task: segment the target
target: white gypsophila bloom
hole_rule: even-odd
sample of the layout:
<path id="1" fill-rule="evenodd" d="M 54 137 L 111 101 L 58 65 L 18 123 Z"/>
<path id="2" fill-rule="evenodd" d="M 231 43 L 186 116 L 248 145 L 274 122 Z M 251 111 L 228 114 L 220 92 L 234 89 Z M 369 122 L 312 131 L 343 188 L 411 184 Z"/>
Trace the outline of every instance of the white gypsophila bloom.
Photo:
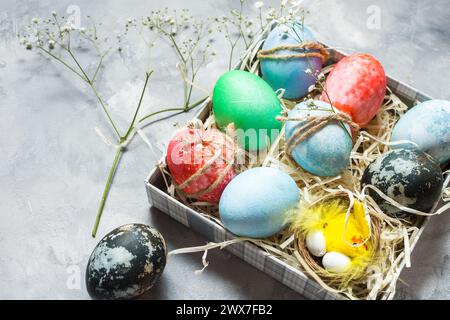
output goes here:
<path id="1" fill-rule="evenodd" d="M 72 26 L 69 24 L 65 24 L 67 25 L 64 25 L 61 31 L 64 32 L 68 32 L 72 31 Z"/>
<path id="2" fill-rule="evenodd" d="M 83 26 L 81 29 L 80 27 L 80 32 L 84 34 L 86 31 L 86 30 Z"/>
<path id="3" fill-rule="evenodd" d="M 282 0 L 281 2 L 281 6 L 284 7 L 286 6 L 287 2 L 287 0 Z"/>
<path id="4" fill-rule="evenodd" d="M 30 21 L 32 21 L 32 23 L 36 24 L 40 21 L 36 18 L 34 18 Z"/>
<path id="5" fill-rule="evenodd" d="M 53 17 L 56 17 L 57 15 L 56 11 L 52 11 L 51 13 Z"/>
<path id="6" fill-rule="evenodd" d="M 261 9 L 260 8 L 264 7 L 264 2 L 262 1 L 257 1 L 254 3 L 254 7 L 257 9 Z"/>
<path id="7" fill-rule="evenodd" d="M 312 70 L 309 68 L 307 68 L 304 72 L 307 74 L 312 74 Z"/>
<path id="8" fill-rule="evenodd" d="M 308 92 L 311 92 L 315 90 L 315 85 L 312 85 L 308 87 Z"/>
<path id="9" fill-rule="evenodd" d="M 288 33 L 289 32 L 289 28 L 287 26 L 283 26 L 279 29 L 281 29 L 282 33 Z"/>
<path id="10" fill-rule="evenodd" d="M 299 0 L 301 1 L 290 0 L 289 2 L 291 6 L 291 7 L 295 7 L 297 6 L 302 2 L 304 1 Z"/>
<path id="11" fill-rule="evenodd" d="M 21 38 L 19 41 L 21 45 L 25 45 L 27 43 L 27 39 L 25 38 Z"/>

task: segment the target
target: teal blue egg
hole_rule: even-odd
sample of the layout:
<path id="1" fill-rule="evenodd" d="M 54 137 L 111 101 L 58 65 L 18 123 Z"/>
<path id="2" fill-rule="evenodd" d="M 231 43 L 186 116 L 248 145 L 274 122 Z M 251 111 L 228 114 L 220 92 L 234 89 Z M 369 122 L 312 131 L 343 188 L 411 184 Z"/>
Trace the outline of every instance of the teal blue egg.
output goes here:
<path id="1" fill-rule="evenodd" d="M 393 148 L 401 148 L 418 149 L 429 154 L 442 165 L 450 159 L 450 102 L 443 100 L 430 100 L 421 103 L 410 109 L 406 114 L 402 116 L 393 129 L 391 140 L 392 142 L 401 141 L 410 141 L 416 144 L 404 143 L 398 145 L 394 145 Z"/>
<path id="2" fill-rule="evenodd" d="M 260 167 L 247 170 L 235 177 L 227 186 L 223 192 L 219 204 L 219 208 L 220 218 L 226 228 L 233 233 L 239 236 L 255 238 L 265 238 L 273 235 L 279 232 L 286 227 L 288 219 L 297 207 L 300 199 L 300 195 L 299 190 L 295 182 L 289 175 L 278 169 L 269 167 Z"/>
<path id="3" fill-rule="evenodd" d="M 261 71 L 263 79 L 275 90 L 282 89 L 286 89 L 283 98 L 295 100 L 305 96 L 308 92 L 309 87 L 315 84 L 322 67 L 322 60 L 317 57 L 304 57 L 302 58 L 294 58 L 285 60 L 273 59 L 261 59 Z M 263 44 L 262 50 L 272 49 L 282 45 L 294 45 L 301 44 L 305 42 L 317 42 L 311 31 L 300 22 L 290 22 L 288 23 L 279 25 L 272 30 Z M 308 48 L 301 51 L 287 50 L 281 50 L 275 53 L 278 55 L 290 55 L 300 53 L 311 52 Z"/>
<path id="4" fill-rule="evenodd" d="M 318 176 L 335 176 L 342 172 L 350 163 L 350 156 L 352 148 L 352 141 L 351 132 L 348 126 L 334 120 L 299 143 L 292 149 L 291 155 L 298 165 L 308 172 Z M 331 105 L 322 101 L 315 100 L 300 103 L 292 110 L 288 114 L 288 118 L 295 118 L 306 119 L 303 121 L 287 121 L 285 129 L 285 137 L 287 142 L 291 138 L 295 131 L 303 126 L 307 123 L 309 117 L 326 116 L 333 112 Z"/>

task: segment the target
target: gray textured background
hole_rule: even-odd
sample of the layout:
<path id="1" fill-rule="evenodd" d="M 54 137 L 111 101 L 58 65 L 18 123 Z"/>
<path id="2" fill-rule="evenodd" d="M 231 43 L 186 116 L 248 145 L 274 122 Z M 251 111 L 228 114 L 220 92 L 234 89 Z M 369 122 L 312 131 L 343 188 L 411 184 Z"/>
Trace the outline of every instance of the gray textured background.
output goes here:
<path id="1" fill-rule="evenodd" d="M 69 5 L 77 5 L 83 15 L 91 15 L 111 30 L 118 29 L 129 16 L 139 17 L 152 9 L 164 7 L 182 8 L 188 4 L 183 1 L 91 1 L 87 0 L 39 1 L 1 0 L 0 5 L 0 176 L 0 298 L 65 298 L 88 299 L 84 286 L 84 268 L 90 252 L 101 237 L 114 228 L 125 223 L 140 222 L 155 226 L 164 234 L 170 249 L 204 244 L 205 240 L 156 210 L 149 209 L 143 181 L 161 155 L 177 121 L 183 123 L 192 117 L 191 113 L 155 123 L 144 131 L 154 144 L 151 151 L 139 138 L 135 139 L 122 159 L 96 239 L 90 237 L 91 228 L 114 150 L 102 142 L 93 129 L 98 126 L 106 135 L 110 132 L 89 91 L 75 78 L 60 67 L 18 47 L 15 32 L 34 16 L 47 16 L 53 9 L 64 13 Z M 450 99 L 450 82 L 445 74 L 450 70 L 450 11 L 446 0 L 346 1 L 308 1 L 310 12 L 306 21 L 320 39 L 347 52 L 366 51 L 378 57 L 389 74 L 437 98 Z M 210 267 L 199 277 L 193 272 L 201 267 L 201 253 L 172 257 L 161 280 L 145 298 L 164 299 L 243 299 L 247 298 L 278 299 L 302 297 L 226 252 L 209 252 Z M 398 298 L 450 298 L 450 220 L 448 215 L 433 218 L 412 257 L 413 268 L 405 271 L 399 285 Z M 107 99 L 113 97 L 116 116 L 127 121 L 135 104 L 129 104 L 127 92 L 137 88 L 143 74 L 142 63 L 145 57 L 138 48 L 128 46 L 121 57 L 115 56 L 101 76 L 101 90 Z M 163 106 L 179 106 L 181 99 L 181 83 L 176 72 L 174 58 L 162 49 L 153 53 L 153 66 L 156 71 L 150 85 L 150 93 L 145 104 L 146 110 L 157 110 Z M 238 5 L 238 0 L 217 0 L 213 1 L 189 1 L 190 9 L 199 16 L 219 15 Z M 200 84 L 208 88 L 226 68 L 226 55 L 207 66 L 200 76 Z M 367 28 L 367 7 L 376 4 L 381 10 L 381 28 L 375 31 Z M 81 276 L 79 289 L 67 285 L 70 274 Z M 250 2 L 248 13 L 255 15 L 255 10 Z M 215 42 L 222 49 L 223 40 Z M 265 1 L 274 4 L 278 1 Z"/>

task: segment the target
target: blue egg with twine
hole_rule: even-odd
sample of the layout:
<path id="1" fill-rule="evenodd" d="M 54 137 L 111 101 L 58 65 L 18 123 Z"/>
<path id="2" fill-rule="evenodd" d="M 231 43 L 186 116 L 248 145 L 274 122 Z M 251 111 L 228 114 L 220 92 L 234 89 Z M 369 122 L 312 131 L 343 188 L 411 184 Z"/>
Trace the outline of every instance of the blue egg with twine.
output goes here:
<path id="1" fill-rule="evenodd" d="M 403 143 L 391 146 L 395 149 L 403 148 L 414 149 L 418 149 L 430 155 L 434 158 L 441 164 L 443 164 L 450 160 L 450 101 L 434 99 L 423 102 L 413 107 L 402 116 L 395 126 L 392 132 L 391 142 L 410 141 L 415 144 Z"/>
<path id="2" fill-rule="evenodd" d="M 300 200 L 300 192 L 294 180 L 286 173 L 276 168 L 268 167 L 257 167 L 245 171 L 236 176 L 227 186 L 224 190 L 220 199 L 219 206 L 219 212 L 221 221 L 227 229 L 238 236 L 256 238 L 264 238 L 269 237 L 279 232 L 285 228 L 292 214 L 296 212 L 298 204 Z"/>
<path id="3" fill-rule="evenodd" d="M 350 129 L 348 125 L 332 119 L 328 124 L 309 135 L 297 144 L 292 146 L 290 155 L 301 168 L 317 176 L 335 176 L 339 174 L 349 165 L 351 152 L 353 143 Z M 325 102 L 316 100 L 311 100 L 297 104 L 295 108 L 288 112 L 288 119 L 305 119 L 304 121 L 300 120 L 293 121 L 287 120 L 285 128 L 285 134 L 286 142 L 301 128 L 305 125 L 310 117 L 321 117 L 328 116 L 334 111 L 331 105 Z M 297 134 L 299 135 L 305 131 L 301 130 Z M 295 142 L 295 137 L 290 141 Z"/>
<path id="4" fill-rule="evenodd" d="M 312 56 L 295 58 L 284 58 L 289 55 L 293 55 L 305 53 L 317 52 L 318 50 L 304 48 L 296 50 L 281 50 L 269 51 L 281 46 L 300 45 L 306 42 L 317 42 L 311 31 L 300 22 L 290 22 L 288 23 L 279 25 L 270 32 L 262 47 L 258 55 L 260 62 L 262 77 L 275 91 L 281 89 L 285 90 L 283 98 L 294 100 L 301 98 L 307 95 L 309 87 L 316 83 L 318 75 L 321 71 L 323 62 L 321 58 Z M 272 58 L 276 56 L 279 58 Z"/>

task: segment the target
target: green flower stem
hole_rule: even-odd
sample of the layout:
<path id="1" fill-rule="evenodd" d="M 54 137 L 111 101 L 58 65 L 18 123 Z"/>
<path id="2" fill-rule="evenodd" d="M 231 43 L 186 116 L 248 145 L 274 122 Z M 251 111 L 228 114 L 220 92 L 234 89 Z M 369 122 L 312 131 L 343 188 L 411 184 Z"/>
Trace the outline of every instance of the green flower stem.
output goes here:
<path id="1" fill-rule="evenodd" d="M 154 71 L 149 71 L 151 72 L 147 72 L 146 75 L 145 82 L 141 93 L 139 101 L 132 120 L 128 129 L 126 133 L 123 137 L 123 140 L 127 140 L 135 124 L 137 116 L 139 112 L 140 108 L 142 104 L 143 98 L 144 97 L 148 82 L 153 72 Z"/>
<path id="2" fill-rule="evenodd" d="M 103 192 L 99 208 L 97 214 L 93 229 L 92 230 L 92 237 L 95 237 L 98 229 L 99 224 L 103 211 L 108 194 L 119 162 L 119 160 L 124 150 L 122 146 L 120 144 L 117 148 L 112 166 L 109 172 L 107 180 L 106 185 Z"/>
<path id="3" fill-rule="evenodd" d="M 121 139 L 121 135 L 107 109 L 106 104 L 101 97 L 96 88 L 94 84 L 90 81 L 88 81 L 88 84 L 91 88 L 94 94 L 99 102 L 109 121 L 119 139 Z"/>
<path id="4" fill-rule="evenodd" d="M 234 52 L 234 47 L 232 44 L 231 48 L 229 58 L 228 70 L 231 70 L 232 68 L 232 60 Z"/>
<path id="5" fill-rule="evenodd" d="M 207 97 L 205 97 L 201 99 L 192 104 L 182 108 L 169 108 L 157 111 L 149 114 L 145 116 L 138 121 L 138 123 L 141 123 L 146 120 L 153 116 L 163 113 L 167 112 L 171 112 L 180 111 L 187 112 L 196 107 L 209 98 Z"/>
<path id="6" fill-rule="evenodd" d="M 41 46 L 38 47 L 38 48 L 48 55 L 53 58 L 57 61 L 59 62 L 75 74 L 79 77 L 85 82 L 88 82 L 88 79 L 87 79 L 81 74 L 68 64 L 60 58 Z"/>
<path id="7" fill-rule="evenodd" d="M 89 78 L 84 70 L 78 62 L 78 61 L 71 51 L 63 47 L 67 51 L 74 61 L 82 73 L 81 73 L 76 70 L 62 59 L 41 46 L 37 47 L 48 55 L 53 58 L 71 71 L 83 80 L 87 84 L 90 86 L 93 92 L 100 104 L 107 117 L 117 136 L 120 141 L 121 137 L 122 137 L 113 120 L 107 109 L 106 104 L 99 94 L 94 84 L 94 81 Z M 101 67 L 99 63 L 98 69 Z"/>
<path id="8" fill-rule="evenodd" d="M 196 73 L 194 67 L 194 62 L 191 56 L 191 76 L 191 84 L 189 85 L 189 89 L 187 97 L 185 100 L 184 107 L 188 107 L 189 101 L 190 101 L 193 88 L 192 82 L 193 84 L 196 76 Z M 186 83 L 186 81 L 183 82 Z"/>

